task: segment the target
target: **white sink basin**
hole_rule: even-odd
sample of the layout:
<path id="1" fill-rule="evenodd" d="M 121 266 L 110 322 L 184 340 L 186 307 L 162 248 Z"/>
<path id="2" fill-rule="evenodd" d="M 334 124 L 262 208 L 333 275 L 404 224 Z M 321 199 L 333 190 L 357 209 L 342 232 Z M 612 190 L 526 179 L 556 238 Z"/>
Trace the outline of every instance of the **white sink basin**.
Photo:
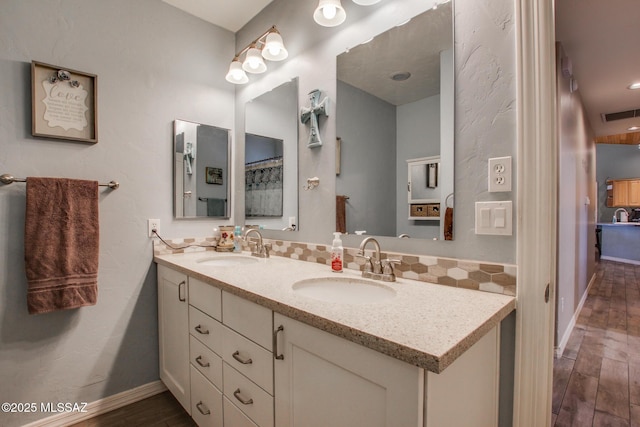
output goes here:
<path id="1" fill-rule="evenodd" d="M 292 287 L 295 294 L 318 300 L 328 302 L 354 304 L 364 304 L 380 302 L 392 298 L 396 295 L 396 291 L 390 287 L 378 282 L 369 280 L 353 278 L 337 277 L 328 277 L 324 278 L 319 278 L 302 280 L 295 283 Z"/>
<path id="2" fill-rule="evenodd" d="M 260 259 L 256 257 L 247 256 L 239 255 L 221 255 L 217 256 L 202 258 L 195 261 L 199 264 L 222 267 L 243 265 L 259 263 Z"/>

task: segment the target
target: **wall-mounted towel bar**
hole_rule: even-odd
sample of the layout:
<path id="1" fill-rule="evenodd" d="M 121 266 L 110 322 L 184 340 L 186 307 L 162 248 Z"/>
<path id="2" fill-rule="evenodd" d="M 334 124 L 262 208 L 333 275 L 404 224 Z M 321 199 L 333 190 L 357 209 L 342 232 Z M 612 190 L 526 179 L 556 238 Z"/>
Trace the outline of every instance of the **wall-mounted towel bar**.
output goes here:
<path id="1" fill-rule="evenodd" d="M 10 184 L 14 182 L 26 182 L 26 179 L 22 178 L 17 178 L 9 174 L 3 174 L 1 175 L 0 176 L 0 182 L 3 184 Z M 108 187 L 111 189 L 115 189 L 119 188 L 119 183 L 115 181 L 111 181 L 108 183 L 100 183 L 99 186 Z"/>

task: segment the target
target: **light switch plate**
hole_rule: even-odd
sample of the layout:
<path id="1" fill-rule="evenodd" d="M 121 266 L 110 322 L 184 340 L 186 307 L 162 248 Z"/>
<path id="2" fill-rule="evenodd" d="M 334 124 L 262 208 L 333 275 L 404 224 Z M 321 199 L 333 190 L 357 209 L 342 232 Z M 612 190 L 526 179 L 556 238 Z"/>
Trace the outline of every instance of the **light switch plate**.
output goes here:
<path id="1" fill-rule="evenodd" d="M 490 158 L 488 162 L 488 192 L 507 192 L 512 191 L 512 166 L 511 168 L 512 159 L 509 155 L 508 157 Z"/>
<path id="2" fill-rule="evenodd" d="M 475 234 L 482 235 L 512 235 L 512 201 L 492 201 L 488 202 L 475 202 Z"/>

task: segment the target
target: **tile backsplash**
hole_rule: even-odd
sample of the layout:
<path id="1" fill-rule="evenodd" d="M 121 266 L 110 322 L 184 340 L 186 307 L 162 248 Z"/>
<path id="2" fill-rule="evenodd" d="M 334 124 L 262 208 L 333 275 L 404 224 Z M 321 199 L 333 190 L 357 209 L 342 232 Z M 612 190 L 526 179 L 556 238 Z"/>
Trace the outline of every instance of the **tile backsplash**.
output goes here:
<path id="1" fill-rule="evenodd" d="M 462 260 L 451 258 L 443 258 L 435 256 L 415 255 L 387 252 L 382 252 L 381 257 L 401 261 L 394 266 L 396 276 L 425 282 L 515 296 L 516 292 L 516 277 L 517 267 L 513 265 Z M 264 239 L 264 243 L 272 243 L 271 255 L 285 257 L 308 262 L 312 262 L 330 265 L 330 247 L 326 245 L 270 239 Z M 154 255 L 158 255 L 215 250 L 217 239 L 213 237 L 197 238 L 174 239 L 166 241 L 170 246 L 156 239 L 154 241 Z M 357 255 L 359 249 L 344 247 L 344 267 L 356 270 L 361 270 L 363 262 Z M 243 250 L 249 250 L 248 245 L 243 241 Z"/>

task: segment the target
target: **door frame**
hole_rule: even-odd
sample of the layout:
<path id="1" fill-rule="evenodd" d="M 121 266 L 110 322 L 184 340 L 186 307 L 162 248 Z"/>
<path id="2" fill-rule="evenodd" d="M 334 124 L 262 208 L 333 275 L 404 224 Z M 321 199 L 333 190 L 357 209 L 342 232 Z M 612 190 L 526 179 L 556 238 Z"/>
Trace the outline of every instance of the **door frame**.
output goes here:
<path id="1" fill-rule="evenodd" d="M 516 0 L 517 47 L 517 177 L 518 181 L 517 220 L 517 284 L 516 336 L 513 426 L 549 426 L 551 417 L 551 408 L 555 310 L 555 301 L 557 205 L 557 147 L 555 59 L 555 21 L 553 0 Z M 549 296 L 545 301 L 545 291 Z"/>

